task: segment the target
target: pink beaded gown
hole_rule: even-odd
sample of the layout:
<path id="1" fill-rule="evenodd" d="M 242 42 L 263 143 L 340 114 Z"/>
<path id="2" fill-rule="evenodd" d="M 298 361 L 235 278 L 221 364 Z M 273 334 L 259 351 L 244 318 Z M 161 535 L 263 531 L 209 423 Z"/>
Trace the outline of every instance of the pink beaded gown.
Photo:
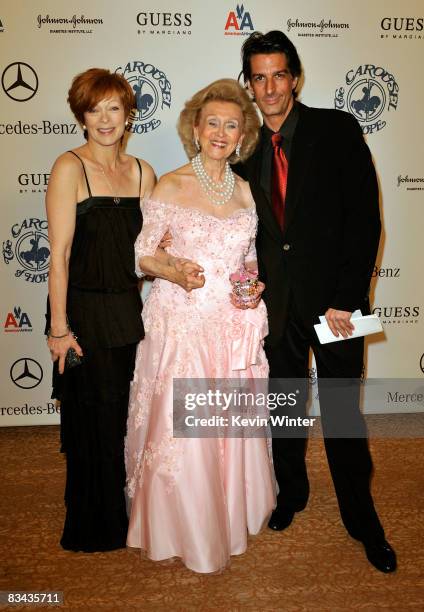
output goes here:
<path id="1" fill-rule="evenodd" d="M 230 556 L 245 553 L 249 533 L 258 534 L 275 506 L 275 483 L 268 438 L 173 438 L 173 378 L 267 378 L 268 366 L 263 348 L 263 340 L 268 331 L 266 309 L 262 300 L 256 309 L 242 310 L 231 305 L 229 274 L 237 270 L 246 261 L 257 260 L 254 245 L 258 219 L 254 207 L 237 211 L 225 218 L 218 218 L 196 209 L 149 200 L 143 206 L 143 228 L 136 242 L 136 262 L 143 256 L 153 255 L 166 229 L 172 233 L 171 254 L 197 262 L 205 269 L 205 286 L 188 293 L 178 285 L 162 279 L 155 279 L 143 309 L 145 337 L 138 347 L 134 377 L 131 388 L 126 444 L 127 490 L 130 513 L 127 547 L 142 549 L 151 560 L 163 560 L 178 557 L 191 570 L 203 573 L 217 572 L 228 564 Z"/>

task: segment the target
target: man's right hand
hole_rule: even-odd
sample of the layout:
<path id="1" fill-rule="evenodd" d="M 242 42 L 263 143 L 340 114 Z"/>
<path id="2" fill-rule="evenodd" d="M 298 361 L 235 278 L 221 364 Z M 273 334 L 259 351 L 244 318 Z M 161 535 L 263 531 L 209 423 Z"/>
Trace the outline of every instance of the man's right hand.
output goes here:
<path id="1" fill-rule="evenodd" d="M 352 335 L 355 328 L 351 321 L 352 312 L 344 311 L 330 308 L 326 311 L 325 315 L 328 325 L 334 336 L 338 337 L 340 333 L 345 339 Z"/>

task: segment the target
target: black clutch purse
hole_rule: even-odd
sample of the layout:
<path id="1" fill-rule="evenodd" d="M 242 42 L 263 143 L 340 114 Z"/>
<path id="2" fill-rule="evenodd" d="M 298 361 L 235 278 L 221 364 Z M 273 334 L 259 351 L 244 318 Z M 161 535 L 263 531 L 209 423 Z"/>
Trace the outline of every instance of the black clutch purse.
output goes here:
<path id="1" fill-rule="evenodd" d="M 68 370 L 82 364 L 83 362 L 83 357 L 79 356 L 75 350 L 76 349 L 70 348 L 69 348 L 66 355 L 65 360 L 65 370 Z M 74 333 L 72 334 L 76 340 L 77 338 Z"/>
<path id="2" fill-rule="evenodd" d="M 69 348 L 65 357 L 65 361 L 64 368 L 66 370 L 73 368 L 83 363 L 83 357 L 79 356 L 73 348 Z M 77 341 L 77 336 L 72 332 L 69 326 L 69 322 L 67 320 L 67 329 L 68 331 L 64 334 L 55 336 L 51 334 L 51 329 L 49 328 L 46 332 L 47 338 L 63 338 L 67 336 L 70 332 Z"/>
<path id="3" fill-rule="evenodd" d="M 65 359 L 65 369 L 67 370 L 75 367 L 82 364 L 83 362 L 83 357 L 79 356 L 73 348 L 70 348 L 67 353 Z"/>

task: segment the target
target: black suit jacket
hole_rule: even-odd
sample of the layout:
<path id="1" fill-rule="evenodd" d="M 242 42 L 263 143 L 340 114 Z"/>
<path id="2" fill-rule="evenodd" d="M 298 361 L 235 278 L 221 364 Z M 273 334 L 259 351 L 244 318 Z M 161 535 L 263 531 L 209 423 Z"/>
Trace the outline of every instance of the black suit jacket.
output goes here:
<path id="1" fill-rule="evenodd" d="M 275 219 L 270 202 L 261 185 L 262 148 L 261 141 L 250 159 L 234 168 L 236 172 L 249 181 L 257 209 L 259 224 L 256 244 L 260 276 L 266 286 L 263 296 L 268 309 L 270 332 L 266 342 L 274 346 L 281 339 L 287 319 L 289 298 L 295 301 L 297 311 L 305 325 L 312 326 L 329 307 L 349 311 L 359 308 L 364 312 L 369 312 L 368 295 L 371 276 L 378 248 L 380 228 L 378 185 L 371 155 L 358 124 L 350 114 L 341 111 L 311 108 L 299 103 L 299 117 L 292 143 L 288 175 L 285 228 L 282 233 Z"/>

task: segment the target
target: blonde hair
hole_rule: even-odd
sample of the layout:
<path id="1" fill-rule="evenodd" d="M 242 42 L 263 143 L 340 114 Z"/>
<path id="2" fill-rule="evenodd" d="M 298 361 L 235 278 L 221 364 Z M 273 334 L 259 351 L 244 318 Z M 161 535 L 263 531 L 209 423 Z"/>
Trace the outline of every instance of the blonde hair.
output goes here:
<path id="1" fill-rule="evenodd" d="M 259 137 L 260 120 L 246 90 L 235 79 L 222 79 L 215 81 L 198 92 L 189 100 L 185 104 L 184 108 L 180 114 L 177 125 L 178 133 L 189 159 L 193 158 L 198 152 L 194 142 L 193 127 L 198 125 L 201 111 L 207 102 L 218 101 L 235 103 L 240 107 L 243 117 L 243 132 L 244 136 L 238 157 L 235 152 L 230 156 L 229 161 L 233 163 L 247 159 L 253 152 L 257 144 Z"/>

